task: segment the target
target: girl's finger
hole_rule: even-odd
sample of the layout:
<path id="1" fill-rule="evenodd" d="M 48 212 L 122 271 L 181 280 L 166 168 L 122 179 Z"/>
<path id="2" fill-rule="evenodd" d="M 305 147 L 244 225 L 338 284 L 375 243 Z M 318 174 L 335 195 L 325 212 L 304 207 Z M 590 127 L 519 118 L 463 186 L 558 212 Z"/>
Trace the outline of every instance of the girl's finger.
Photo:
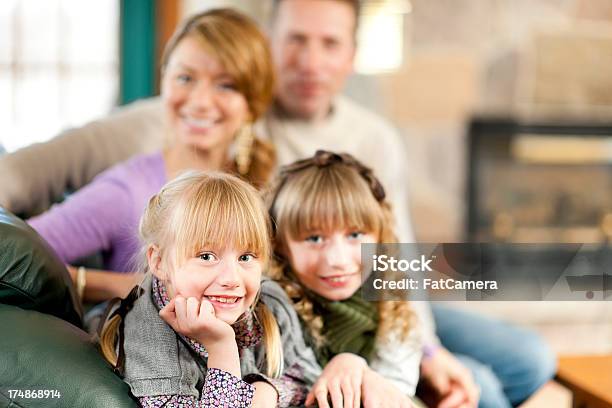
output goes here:
<path id="1" fill-rule="evenodd" d="M 182 331 L 185 325 L 186 319 L 186 299 L 181 296 L 175 296 L 175 309 L 177 320 L 177 325 L 180 331 Z"/>
<path id="2" fill-rule="evenodd" d="M 317 400 L 318 406 L 320 408 L 330 408 L 328 402 L 328 397 L 327 399 L 328 394 L 328 390 L 325 388 L 320 388 L 315 391 L 315 396 Z"/>
<path id="3" fill-rule="evenodd" d="M 176 316 L 174 299 L 171 299 L 167 305 L 162 308 L 159 312 L 160 317 L 174 329 L 176 325 L 176 320 L 177 320 Z"/>
<path id="4" fill-rule="evenodd" d="M 210 318 L 211 316 L 215 316 L 214 308 L 211 303 L 207 300 L 203 298 L 200 303 L 200 308 L 199 313 L 200 317 L 205 318 Z"/>
<path id="5" fill-rule="evenodd" d="M 305 406 L 309 407 L 310 406 L 314 404 L 314 402 L 315 398 L 313 393 L 312 390 L 308 392 L 305 402 Z"/>
<path id="6" fill-rule="evenodd" d="M 356 379 L 353 379 L 352 385 L 354 393 L 353 394 L 353 407 L 356 408 L 360 408 L 361 404 L 361 382 Z"/>
<path id="7" fill-rule="evenodd" d="M 186 306 L 186 316 L 189 322 L 190 321 L 196 321 L 199 313 L 200 305 L 199 300 L 194 297 L 190 297 L 187 299 Z"/>
<path id="8" fill-rule="evenodd" d="M 342 393 L 344 408 L 354 408 L 354 394 L 353 387 L 349 378 L 344 378 L 340 385 Z M 356 408 L 360 408 L 357 405 Z"/>
<path id="9" fill-rule="evenodd" d="M 331 394 L 332 407 L 335 408 L 343 408 L 343 397 L 340 385 L 337 381 L 333 381 L 335 382 L 330 382 L 329 386 L 330 396 Z"/>

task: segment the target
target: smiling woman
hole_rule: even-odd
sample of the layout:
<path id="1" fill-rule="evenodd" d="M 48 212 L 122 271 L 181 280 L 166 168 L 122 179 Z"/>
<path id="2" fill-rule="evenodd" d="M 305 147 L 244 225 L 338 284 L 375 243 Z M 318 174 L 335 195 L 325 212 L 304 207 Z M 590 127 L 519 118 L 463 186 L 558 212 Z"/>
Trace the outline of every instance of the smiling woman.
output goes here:
<path id="1" fill-rule="evenodd" d="M 255 137 L 250 124 L 263 114 L 272 98 L 274 78 L 267 41 L 254 22 L 247 17 L 231 9 L 215 9 L 188 18 L 170 40 L 163 55 L 161 85 L 168 139 L 166 149 L 152 154 L 137 156 L 102 173 L 89 185 L 80 190 L 67 201 L 44 214 L 28 221 L 48 242 L 64 262 L 69 264 L 96 251 L 103 251 L 105 271 L 88 271 L 85 275 L 72 270 L 73 278 L 84 284 L 84 297 L 93 302 L 126 295 L 134 284 L 142 279 L 138 274 L 119 275 L 111 272 L 134 272 L 133 259 L 139 245 L 136 234 L 138 221 L 148 199 L 167 182 L 186 170 L 222 170 L 241 174 L 247 180 L 257 186 L 264 184 L 274 166 L 274 150 L 269 144 Z"/>
<path id="2" fill-rule="evenodd" d="M 251 124 L 263 114 L 271 102 L 274 83 L 273 69 L 266 40 L 252 21 L 237 13 L 225 10 L 216 17 L 209 12 L 193 17 L 177 30 L 167 45 L 162 58 L 162 80 L 161 87 L 168 127 L 172 135 L 171 148 L 166 156 L 169 163 L 183 168 L 186 157 L 199 163 L 203 155 L 209 157 L 197 167 L 222 168 L 228 165 L 246 176 L 252 182 L 261 184 L 266 181 L 272 164 L 269 150 L 264 152 L 264 144 L 258 139 L 253 140 Z M 227 163 L 227 154 L 232 143 L 238 144 L 239 153 L 232 163 Z"/>

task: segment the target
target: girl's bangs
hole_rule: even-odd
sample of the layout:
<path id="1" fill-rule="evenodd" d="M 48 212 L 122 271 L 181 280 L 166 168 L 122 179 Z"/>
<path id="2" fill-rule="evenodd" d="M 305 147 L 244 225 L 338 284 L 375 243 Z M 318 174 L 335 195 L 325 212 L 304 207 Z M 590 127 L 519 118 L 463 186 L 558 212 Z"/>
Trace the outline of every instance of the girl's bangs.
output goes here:
<path id="1" fill-rule="evenodd" d="M 182 248 L 181 253 L 177 254 L 180 259 L 184 260 L 197 255 L 204 249 L 210 249 L 219 250 L 227 248 L 235 248 L 241 251 L 250 252 L 265 261 L 270 253 L 269 230 L 262 204 L 242 189 L 223 180 L 216 180 L 193 192 L 193 198 L 186 198 L 183 214 L 176 214 L 175 219 L 176 224 L 175 236 L 176 248 Z"/>
<path id="2" fill-rule="evenodd" d="M 284 232 L 294 239 L 302 239 L 311 233 L 341 230 L 355 230 L 378 235 L 381 229 L 382 217 L 380 207 L 362 177 L 353 170 L 345 166 L 334 166 L 330 167 L 308 169 L 287 182 L 278 198 L 278 224 L 282 226 Z"/>

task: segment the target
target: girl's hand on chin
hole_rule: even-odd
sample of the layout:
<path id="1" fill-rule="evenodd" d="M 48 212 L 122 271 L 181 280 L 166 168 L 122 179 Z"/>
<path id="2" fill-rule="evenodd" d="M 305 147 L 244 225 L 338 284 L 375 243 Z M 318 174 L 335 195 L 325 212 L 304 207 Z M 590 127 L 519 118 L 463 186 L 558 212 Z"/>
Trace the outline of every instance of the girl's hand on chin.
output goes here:
<path id="1" fill-rule="evenodd" d="M 161 318 L 168 324 L 178 333 L 184 335 L 201 343 L 210 351 L 217 346 L 221 346 L 229 341 L 235 341 L 235 334 L 233 329 L 230 325 L 216 317 L 214 308 L 208 300 L 204 299 L 200 300 L 194 297 L 186 298 L 177 294 L 159 313 Z"/>

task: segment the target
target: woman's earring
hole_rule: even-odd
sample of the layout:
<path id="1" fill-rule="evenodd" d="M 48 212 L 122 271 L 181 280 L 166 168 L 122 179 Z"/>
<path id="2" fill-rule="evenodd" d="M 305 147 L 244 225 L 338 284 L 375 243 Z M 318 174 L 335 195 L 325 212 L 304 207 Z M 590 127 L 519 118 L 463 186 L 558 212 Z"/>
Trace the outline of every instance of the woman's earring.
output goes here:
<path id="1" fill-rule="evenodd" d="M 251 123 L 245 123 L 238 131 L 235 138 L 236 150 L 236 154 L 235 159 L 238 172 L 242 175 L 248 174 L 251 162 L 251 153 L 254 140 L 254 136 Z"/>

